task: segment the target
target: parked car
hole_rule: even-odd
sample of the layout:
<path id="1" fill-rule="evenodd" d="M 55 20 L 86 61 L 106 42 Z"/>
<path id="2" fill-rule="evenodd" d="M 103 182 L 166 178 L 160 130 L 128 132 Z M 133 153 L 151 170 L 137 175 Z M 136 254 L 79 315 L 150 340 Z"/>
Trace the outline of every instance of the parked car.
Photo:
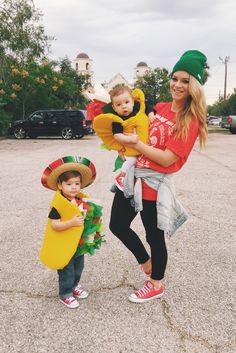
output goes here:
<path id="1" fill-rule="evenodd" d="M 9 133 L 18 139 L 23 139 L 27 137 L 34 138 L 41 136 L 60 136 L 64 139 L 71 139 L 75 137 L 82 138 L 85 134 L 86 123 L 85 116 L 81 110 L 53 109 L 48 110 L 40 110 L 33 113 L 25 120 L 18 120 L 12 123 L 10 127 Z"/>
<path id="2" fill-rule="evenodd" d="M 223 117 L 221 123 L 221 127 L 229 129 L 232 134 L 236 134 L 236 115 L 229 115 L 231 116 Z"/>
<path id="3" fill-rule="evenodd" d="M 207 124 L 210 125 L 216 126 L 220 126 L 221 120 L 221 118 L 219 117 L 213 116 L 209 116 L 207 120 Z"/>
<path id="4" fill-rule="evenodd" d="M 92 121 L 87 119 L 87 110 L 82 110 L 83 113 L 85 117 L 85 125 L 84 129 L 85 135 L 91 135 L 95 134 L 95 132 L 92 126 Z"/>

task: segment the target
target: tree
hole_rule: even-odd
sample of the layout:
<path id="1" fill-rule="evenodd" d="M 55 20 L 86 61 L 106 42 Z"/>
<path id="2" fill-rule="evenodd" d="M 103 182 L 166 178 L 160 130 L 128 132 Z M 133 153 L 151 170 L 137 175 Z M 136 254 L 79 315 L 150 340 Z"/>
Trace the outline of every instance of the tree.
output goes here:
<path id="1" fill-rule="evenodd" d="M 208 113 L 211 115 L 219 116 L 224 115 L 235 114 L 236 110 L 236 89 L 234 89 L 234 91 L 230 96 L 229 94 L 226 100 L 222 99 L 224 98 L 219 98 L 219 100 L 211 106 L 208 107 Z"/>
<path id="2" fill-rule="evenodd" d="M 90 80 L 90 75 L 86 74 L 79 74 L 72 68 L 71 61 L 66 57 L 59 60 L 58 65 L 60 69 L 60 72 L 64 78 L 65 84 L 65 86 L 69 79 L 71 85 L 73 81 L 73 84 L 76 88 L 73 94 L 72 93 L 72 92 L 66 96 L 61 96 L 60 98 L 64 100 L 67 104 L 69 106 L 76 108 L 85 109 L 87 103 L 86 99 L 82 93 L 85 90 L 91 85 Z"/>
<path id="3" fill-rule="evenodd" d="M 135 83 L 135 87 L 142 89 L 149 104 L 154 106 L 157 102 L 164 101 L 170 101 L 171 97 L 169 91 L 169 87 L 170 73 L 164 68 L 157 68 L 147 73 L 142 77 L 138 78 L 136 82 Z"/>
<path id="4" fill-rule="evenodd" d="M 49 61 L 45 61 L 40 64 L 36 62 L 31 62 L 23 66 L 21 65 L 15 65 L 10 68 L 7 80 L 0 80 L 0 97 L 5 105 L 4 109 L 8 112 L 12 112 L 13 118 L 23 118 L 38 109 L 59 108 L 63 108 L 67 106 L 67 101 L 65 97 L 75 96 L 78 90 L 76 84 L 68 77 L 63 76 L 62 74 L 54 69 L 54 63 L 50 63 Z"/>
<path id="5" fill-rule="evenodd" d="M 39 22 L 42 15 L 40 11 L 36 9 L 33 0 L 3 0 L 0 5 L 0 36 L 1 40 L 0 47 L 1 57 L 15 59 L 20 63 L 24 63 L 44 57 L 44 56 L 49 48 L 49 42 L 52 38 L 45 35 L 43 26 Z"/>

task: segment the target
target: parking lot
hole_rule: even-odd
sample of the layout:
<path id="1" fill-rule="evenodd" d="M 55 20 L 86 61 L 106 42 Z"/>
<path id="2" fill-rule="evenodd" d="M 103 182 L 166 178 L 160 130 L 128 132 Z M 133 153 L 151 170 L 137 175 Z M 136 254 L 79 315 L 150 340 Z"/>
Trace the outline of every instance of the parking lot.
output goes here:
<path id="1" fill-rule="evenodd" d="M 113 167 L 115 152 L 101 149 L 97 136 L 85 136 L 82 140 L 43 139 L 45 138 L 19 140 L 9 139 L 0 140 L 1 190 L 0 220 L 1 244 L 0 269 L 0 353 L 186 353 L 232 353 L 236 351 L 235 340 L 235 298 L 236 164 L 236 136 L 230 134 L 210 133 L 205 151 L 201 152 L 197 143 L 186 165 L 175 177 L 176 193 L 190 215 L 189 220 L 172 239 L 167 239 L 169 258 L 164 284 L 166 292 L 162 299 L 142 304 L 130 303 L 127 298 L 130 293 L 144 284 L 145 278 L 135 261 L 126 249 L 110 232 L 108 228 L 110 207 L 112 202 L 113 194 L 109 191 L 114 179 Z M 90 293 L 88 299 L 80 302 L 80 308 L 70 311 L 57 300 L 57 273 L 43 266 L 38 259 L 50 203 L 54 193 L 42 187 L 40 181 L 42 172 L 51 161 L 66 155 L 78 155 L 87 157 L 93 161 L 97 169 L 97 177 L 95 182 L 85 190 L 93 197 L 100 200 L 104 208 L 104 220 L 106 240 L 101 250 L 93 256 L 86 255 L 85 268 L 81 283 Z M 138 216 L 134 223 L 134 229 L 145 239 L 144 231 Z"/>

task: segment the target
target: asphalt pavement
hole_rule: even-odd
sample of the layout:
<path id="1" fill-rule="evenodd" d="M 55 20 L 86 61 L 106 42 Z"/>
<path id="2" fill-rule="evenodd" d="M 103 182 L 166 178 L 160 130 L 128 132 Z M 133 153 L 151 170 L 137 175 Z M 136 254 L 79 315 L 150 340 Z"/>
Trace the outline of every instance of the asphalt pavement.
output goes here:
<path id="1" fill-rule="evenodd" d="M 116 152 L 101 149 L 97 136 L 89 136 L 79 140 L 44 139 L 24 140 L 4 139 L 0 141 L 0 183 L 1 187 L 0 220 L 0 353 L 227 353 L 235 352 L 235 276 L 236 162 L 236 135 L 213 133 L 208 138 L 206 150 L 201 153 L 197 142 L 186 165 L 175 177 L 176 193 L 190 215 L 188 222 L 171 239 L 167 239 L 169 258 L 164 282 L 165 295 L 160 299 L 141 304 L 130 303 L 127 298 L 129 294 L 144 284 L 145 278 L 133 256 L 108 230 L 109 216 L 113 195 L 109 190 L 114 181 L 113 164 Z M 58 301 L 57 274 L 40 263 L 38 258 L 53 192 L 42 187 L 40 183 L 41 174 L 49 162 L 66 155 L 82 155 L 92 160 L 97 168 L 97 179 L 86 191 L 93 197 L 100 200 L 104 208 L 104 220 L 106 240 L 102 247 L 94 256 L 86 255 L 84 271 L 81 282 L 90 295 L 86 300 L 81 300 L 79 309 L 69 310 Z M 145 235 L 139 216 L 133 223 L 134 228 L 145 242 Z"/>

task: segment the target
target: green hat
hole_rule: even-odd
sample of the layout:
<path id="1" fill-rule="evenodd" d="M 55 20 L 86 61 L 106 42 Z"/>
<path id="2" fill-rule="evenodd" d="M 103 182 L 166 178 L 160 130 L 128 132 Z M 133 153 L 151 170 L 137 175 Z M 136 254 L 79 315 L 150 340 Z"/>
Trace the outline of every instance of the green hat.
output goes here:
<path id="1" fill-rule="evenodd" d="M 204 69 L 207 68 L 207 58 L 204 54 L 199 51 L 195 50 L 189 50 L 184 53 L 179 60 L 175 65 L 172 71 L 172 74 L 177 71 L 184 71 L 195 77 L 203 86 L 204 82 Z"/>

